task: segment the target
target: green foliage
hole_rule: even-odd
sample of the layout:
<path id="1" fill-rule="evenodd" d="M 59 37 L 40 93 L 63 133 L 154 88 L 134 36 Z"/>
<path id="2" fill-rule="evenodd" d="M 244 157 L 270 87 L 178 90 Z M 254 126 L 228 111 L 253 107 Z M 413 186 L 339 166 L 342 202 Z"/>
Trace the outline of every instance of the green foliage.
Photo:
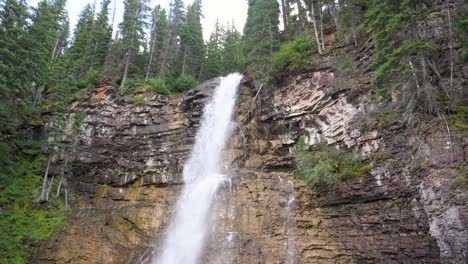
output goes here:
<path id="1" fill-rule="evenodd" d="M 244 68 L 243 64 L 245 59 L 242 52 L 242 38 L 240 33 L 233 25 L 229 26 L 228 24 L 223 39 L 222 62 L 223 66 L 224 74 L 228 74 L 234 72 L 241 72 Z"/>
<path id="2" fill-rule="evenodd" d="M 139 87 L 143 86 L 143 81 L 135 79 L 128 79 L 123 87 L 120 87 L 119 92 L 120 95 L 125 95 L 129 94 L 133 92 Z"/>
<path id="3" fill-rule="evenodd" d="M 309 186 L 314 187 L 323 186 L 327 188 L 335 187 L 343 180 L 352 177 L 360 176 L 368 172 L 372 169 L 372 166 L 362 162 L 356 154 L 338 150 L 330 146 L 323 144 L 313 146 L 311 150 L 308 149 L 304 141 L 300 140 L 297 144 L 295 150 L 296 169 L 295 174 L 306 182 Z"/>
<path id="4" fill-rule="evenodd" d="M 76 86 L 77 86 L 78 89 L 89 88 L 87 89 L 93 88 L 96 86 L 98 77 L 100 74 L 101 73 L 97 70 L 93 68 L 90 68 L 86 73 L 84 77 L 78 81 Z"/>
<path id="5" fill-rule="evenodd" d="M 468 106 L 459 105 L 455 107 L 455 108 L 457 112 L 456 114 L 452 116 L 452 117 L 454 121 L 454 125 L 460 128 L 464 129 L 468 129 Z"/>
<path id="6" fill-rule="evenodd" d="M 279 44 L 279 15 L 280 13 L 278 1 L 274 0 L 258 0 L 254 1 L 249 1 L 247 20 L 244 29 L 244 34 L 243 38 L 244 44 L 244 54 L 246 63 L 250 68 L 252 76 L 257 80 L 267 80 L 272 69 L 272 56 Z"/>
<path id="7" fill-rule="evenodd" d="M 376 86 L 382 82 L 390 77 L 397 76 L 394 80 L 394 84 L 401 84 L 403 81 L 408 79 L 410 75 L 413 71 L 410 67 L 406 61 L 402 60 L 403 57 L 409 58 L 413 57 L 417 58 L 414 54 L 432 51 L 434 47 L 430 45 L 426 42 L 419 40 L 405 40 L 399 47 L 394 49 L 391 53 L 386 55 L 385 62 L 377 67 L 375 74 L 371 83 Z"/>
<path id="8" fill-rule="evenodd" d="M 338 13 L 339 22 L 339 26 L 337 34 L 339 38 L 348 44 L 354 42 L 354 44 L 357 44 L 359 38 L 362 33 L 365 24 L 364 13 L 367 9 L 370 1 L 364 0 L 354 0 L 352 1 L 347 1 L 346 5 L 343 5 L 340 9 Z"/>
<path id="9" fill-rule="evenodd" d="M 49 238 L 61 227 L 66 215 L 63 211 L 64 206 L 62 197 L 53 197 L 48 204 L 48 208 L 44 209 L 37 208 L 34 199 L 38 197 L 37 188 L 40 184 L 41 180 L 41 174 L 46 158 L 39 152 L 43 143 L 32 141 L 27 142 L 20 142 L 19 147 L 25 149 L 16 155 L 19 159 L 15 160 L 8 143 L 0 142 L 0 203 L 2 206 L 0 209 L 0 263 L 26 263 L 28 255 L 28 241 L 37 240 L 45 240 Z"/>
<path id="10" fill-rule="evenodd" d="M 201 23 L 202 11 L 201 0 L 196 0 L 192 5 L 187 6 L 187 12 L 185 20 L 183 24 L 181 38 L 181 50 L 182 48 L 181 57 L 182 69 L 183 73 L 194 76 L 198 76 L 202 67 L 204 56 L 204 45 L 202 27 Z"/>
<path id="11" fill-rule="evenodd" d="M 460 19 L 457 23 L 457 27 L 461 33 L 462 47 L 463 51 L 459 59 L 463 64 L 468 64 L 468 18 L 465 12 L 464 18 Z"/>
<path id="12" fill-rule="evenodd" d="M 273 55 L 273 60 L 276 74 L 283 74 L 289 72 L 300 72 L 309 69 L 314 62 L 313 56 L 315 52 L 315 43 L 309 33 L 305 35 L 297 36 L 291 41 L 286 43 L 281 46 L 278 52 Z"/>
<path id="13" fill-rule="evenodd" d="M 147 82 L 147 83 L 150 87 L 150 90 L 153 92 L 159 93 L 165 95 L 170 95 L 171 93 L 170 89 L 169 89 L 164 80 L 157 78 L 150 78 Z"/>
<path id="14" fill-rule="evenodd" d="M 223 36 L 225 32 L 224 27 L 217 21 L 215 25 L 215 30 L 211 33 L 210 38 L 207 44 L 207 48 L 206 53 L 207 53 L 206 64 L 204 72 L 204 79 L 209 79 L 217 77 L 223 74 L 222 64 L 223 62 L 222 56 L 223 42 Z"/>
<path id="15" fill-rule="evenodd" d="M 455 188 L 462 188 L 468 190 L 468 171 L 465 169 L 467 168 L 460 168 L 460 174 L 462 174 L 453 180 L 452 186 Z"/>
<path id="16" fill-rule="evenodd" d="M 380 91 L 386 98 L 391 90 L 386 87 L 390 86 L 394 89 L 398 89 L 410 78 L 412 71 L 409 61 L 418 57 L 432 49 L 430 45 L 424 41 L 418 38 L 417 34 L 413 33 L 411 30 L 416 19 L 427 11 L 430 2 L 426 0 L 422 1 L 418 0 L 400 0 L 396 1 L 390 0 L 374 0 L 369 3 L 369 8 L 366 13 L 366 17 L 368 20 L 369 30 L 374 34 L 375 49 L 373 59 L 373 66 L 377 72 L 373 78 L 372 83 L 375 87 L 386 90 Z M 402 34 L 405 30 L 406 34 Z"/>
<path id="17" fill-rule="evenodd" d="M 136 106 L 140 106 L 144 105 L 145 101 L 145 96 L 142 94 L 137 95 L 133 96 L 132 101 L 133 99 L 133 104 Z"/>
<path id="18" fill-rule="evenodd" d="M 193 77 L 189 75 L 181 75 L 181 76 L 177 78 L 174 82 L 171 90 L 175 92 L 182 92 L 187 91 L 197 86 L 198 85 L 198 81 Z"/>

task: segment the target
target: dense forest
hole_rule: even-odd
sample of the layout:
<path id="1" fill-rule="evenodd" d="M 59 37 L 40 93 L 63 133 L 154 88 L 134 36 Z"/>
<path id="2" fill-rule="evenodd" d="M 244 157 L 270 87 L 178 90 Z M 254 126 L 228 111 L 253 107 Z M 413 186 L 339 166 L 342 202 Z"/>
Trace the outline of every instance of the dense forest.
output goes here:
<path id="1" fill-rule="evenodd" d="M 203 81 L 232 72 L 247 72 L 258 84 L 277 82 L 289 76 L 310 70 L 320 57 L 333 53 L 336 46 L 358 46 L 372 38 L 374 44 L 372 69 L 375 73 L 371 81 L 373 101 L 390 101 L 395 94 L 402 94 L 404 99 L 398 107 L 402 110 L 404 122 L 413 122 L 418 114 L 444 116 L 452 114 L 456 125 L 467 128 L 468 107 L 456 99 L 461 93 L 451 79 L 435 87 L 427 76 L 453 75 L 454 63 L 465 65 L 468 61 L 467 45 L 468 15 L 467 1 L 461 7 L 447 0 L 442 7 L 448 15 L 450 30 L 443 41 L 452 49 L 448 69 L 439 69 L 433 58 L 437 43 L 427 40 L 412 26 L 432 8 L 434 1 L 422 0 L 248 0 L 248 17 L 242 32 L 231 23 L 224 25 L 217 23 L 207 41 L 202 36 L 202 0 L 195 0 L 186 6 L 183 0 L 172 0 L 169 11 L 159 5 L 150 6 L 150 0 L 124 0 L 125 10 L 117 31 L 112 31 L 116 14 L 111 13 L 112 0 L 101 0 L 100 6 L 88 5 L 81 11 L 76 27 L 71 31 L 65 0 L 43 0 L 35 7 L 31 7 L 23 0 L 0 0 L 0 263 L 23 263 L 27 259 L 29 247 L 34 241 L 47 239 L 60 228 L 69 213 L 70 205 L 77 197 L 67 183 L 68 172 L 66 158 L 58 177 L 49 177 L 49 168 L 55 154 L 67 157 L 73 150 L 76 140 L 65 137 L 64 124 L 71 103 L 85 98 L 87 93 L 101 83 L 111 83 L 122 96 L 138 91 L 175 96 L 193 88 Z M 463 53 L 454 52 L 455 43 L 461 43 Z"/>

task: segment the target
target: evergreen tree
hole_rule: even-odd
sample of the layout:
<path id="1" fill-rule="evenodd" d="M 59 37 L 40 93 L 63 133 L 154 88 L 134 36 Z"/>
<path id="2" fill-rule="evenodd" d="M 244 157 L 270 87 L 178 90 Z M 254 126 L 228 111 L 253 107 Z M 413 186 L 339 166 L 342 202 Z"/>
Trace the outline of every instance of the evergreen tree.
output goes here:
<path id="1" fill-rule="evenodd" d="M 109 6 L 112 0 L 103 0 L 100 12 L 97 16 L 97 18 L 95 22 L 95 26 L 93 32 L 93 42 L 94 46 L 93 55 L 94 53 L 93 60 L 93 67 L 97 68 L 101 68 L 103 65 L 112 40 L 112 28 L 109 22 Z"/>
<path id="2" fill-rule="evenodd" d="M 124 2 L 125 8 L 123 20 L 124 21 L 120 24 L 120 28 L 122 37 L 123 59 L 123 74 L 122 78 L 121 87 L 124 87 L 126 81 L 128 77 L 130 65 L 137 56 L 140 49 L 144 44 L 144 38 L 145 34 L 144 29 L 145 25 L 146 14 L 148 10 L 147 4 L 149 0 L 127 0 Z"/>
<path id="3" fill-rule="evenodd" d="M 159 18 L 157 24 L 155 45 L 154 52 L 157 59 L 157 63 L 154 63 L 156 67 L 154 72 L 157 73 L 159 72 L 159 68 L 157 68 L 161 66 L 161 61 L 163 61 L 162 57 L 164 52 L 163 53 L 166 40 L 168 23 L 167 18 L 167 14 L 165 9 L 162 9 L 160 13 Z"/>
<path id="4" fill-rule="evenodd" d="M 354 1 L 346 1 L 339 11 L 340 28 L 338 32 L 340 37 L 347 43 L 353 43 L 357 47 L 360 28 L 363 26 L 364 20 L 364 12 L 367 8 L 367 2 L 369 2 L 364 0 Z"/>
<path id="5" fill-rule="evenodd" d="M 177 60 L 178 54 L 180 50 L 180 44 L 179 40 L 184 31 L 185 8 L 182 0 L 172 0 L 170 6 L 171 6 L 167 30 L 163 49 L 162 49 L 160 65 L 159 63 L 158 67 L 159 71 L 158 76 L 162 78 L 162 77 L 171 76 L 174 78 L 178 75 L 177 73 L 181 67 L 177 67 Z"/>
<path id="6" fill-rule="evenodd" d="M 224 35 L 224 29 L 220 23 L 216 20 L 215 29 L 211 34 L 210 38 L 207 44 L 206 59 L 206 65 L 204 71 L 204 80 L 209 79 L 217 77 L 223 75 L 222 48 L 222 43 Z"/>
<path id="7" fill-rule="evenodd" d="M 279 21 L 279 6 L 276 0 L 249 0 L 247 21 L 244 30 L 244 53 L 246 58 L 246 62 L 251 68 L 253 76 L 259 79 L 265 79 L 271 71 L 272 60 L 271 60 L 273 52 L 276 50 L 279 42 L 279 31 L 278 27 Z"/>
<path id="8" fill-rule="evenodd" d="M 27 20 L 29 15 L 27 11 L 27 7 L 24 1 L 9 0 L 1 1 L 0 16 L 0 105 L 0 138 L 4 133 L 12 134 L 15 130 L 15 122 L 13 118 L 13 113 L 17 112 L 14 101 L 17 96 L 21 96 L 25 82 L 25 74 L 26 72 L 21 63 L 25 56 L 25 51 L 24 39 L 26 32 Z"/>
<path id="9" fill-rule="evenodd" d="M 66 24 L 65 0 L 58 0 L 51 2 L 45 0 L 38 3 L 38 7 L 34 9 L 34 14 L 32 17 L 32 23 L 28 30 L 25 41 L 27 53 L 25 59 L 24 64 L 29 76 L 29 83 L 31 99 L 34 103 L 38 102 L 42 97 L 47 85 L 49 78 L 48 74 L 54 60 L 54 54 L 57 49 L 57 44 L 62 37 L 63 29 Z"/>
<path id="10" fill-rule="evenodd" d="M 232 25 L 228 25 L 225 33 L 224 40 L 223 51 L 222 53 L 224 74 L 235 72 L 240 72 L 243 68 L 243 60 L 244 62 L 242 51 L 242 38 L 240 33 L 235 27 L 233 22 Z"/>
<path id="11" fill-rule="evenodd" d="M 95 46 L 93 35 L 95 28 L 94 14 L 94 10 L 90 4 L 89 4 L 84 7 L 81 13 L 77 24 L 75 29 L 73 45 L 70 50 L 70 54 L 69 58 L 72 65 L 70 65 L 73 70 L 73 74 L 75 78 L 79 79 L 83 77 L 87 71 L 91 68 L 94 63 L 95 56 L 94 52 Z"/>
<path id="12" fill-rule="evenodd" d="M 182 66 L 181 75 L 188 74 L 195 77 L 200 77 L 200 73 L 204 56 L 204 45 L 202 28 L 201 21 L 202 14 L 201 11 L 201 0 L 196 0 L 192 5 L 188 6 L 187 11 L 187 15 L 185 21 L 181 38 L 181 54 L 180 54 Z"/>
<path id="13" fill-rule="evenodd" d="M 160 5 L 157 5 L 153 10 L 151 14 L 151 18 L 152 20 L 150 36 L 149 49 L 149 55 L 148 53 L 149 59 L 148 64 L 146 69 L 145 78 L 145 82 L 147 81 L 150 75 L 150 73 L 154 71 L 154 65 L 153 61 L 156 56 L 157 58 L 156 46 L 157 40 L 159 36 L 158 35 L 159 21 L 161 13 L 161 9 Z"/>

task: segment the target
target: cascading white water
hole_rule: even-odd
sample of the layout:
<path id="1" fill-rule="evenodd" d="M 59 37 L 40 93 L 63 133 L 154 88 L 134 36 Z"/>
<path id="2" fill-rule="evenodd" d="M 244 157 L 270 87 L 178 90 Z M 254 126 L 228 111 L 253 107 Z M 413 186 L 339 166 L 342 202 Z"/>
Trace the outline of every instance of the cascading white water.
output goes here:
<path id="1" fill-rule="evenodd" d="M 167 236 L 164 241 L 161 254 L 153 258 L 153 264 L 197 264 L 201 255 L 207 231 L 210 224 L 208 218 L 211 206 L 218 188 L 227 178 L 223 173 L 222 158 L 222 151 L 231 131 L 231 121 L 238 89 L 242 75 L 235 73 L 222 78 L 210 102 L 205 106 L 201 126 L 198 131 L 195 140 L 195 144 L 189 159 L 184 166 L 183 175 L 185 185 L 177 203 L 175 217 L 169 226 Z"/>
<path id="2" fill-rule="evenodd" d="M 282 198 L 286 208 L 286 212 L 285 231 L 287 238 L 287 242 L 286 249 L 287 253 L 286 264 L 296 264 L 295 243 L 294 233 L 293 231 L 296 226 L 296 222 L 292 214 L 291 210 L 294 205 L 295 201 L 294 192 L 294 183 L 289 180 L 286 181 L 279 176 L 278 177 L 280 184 L 281 191 L 284 193 Z"/>

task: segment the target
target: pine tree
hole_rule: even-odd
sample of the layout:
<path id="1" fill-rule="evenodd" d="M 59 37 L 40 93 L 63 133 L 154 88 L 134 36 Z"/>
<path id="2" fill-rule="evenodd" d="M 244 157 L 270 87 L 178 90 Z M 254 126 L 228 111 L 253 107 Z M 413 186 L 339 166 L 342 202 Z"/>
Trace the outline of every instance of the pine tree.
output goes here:
<path id="1" fill-rule="evenodd" d="M 24 92 L 22 87 L 25 83 L 26 72 L 21 63 L 25 57 L 25 51 L 24 39 L 26 32 L 27 20 L 29 16 L 26 5 L 23 1 L 5 0 L 0 11 L 0 39 L 0 139 L 4 133 L 12 134 L 15 130 L 15 122 L 13 118 L 13 113 L 17 112 L 14 101 L 16 96 L 20 96 Z"/>
<path id="2" fill-rule="evenodd" d="M 140 49 L 144 44 L 144 38 L 145 34 L 144 30 L 145 24 L 146 14 L 148 10 L 147 4 L 149 0 L 127 0 L 124 2 L 125 8 L 123 20 L 120 26 L 121 33 L 122 37 L 123 57 L 123 72 L 121 86 L 123 88 L 128 77 L 130 65 L 137 56 Z"/>
<path id="3" fill-rule="evenodd" d="M 276 0 L 250 0 L 249 3 L 247 21 L 244 30 L 244 52 L 246 59 L 246 63 L 251 67 L 252 75 L 258 79 L 265 79 L 271 70 L 272 66 L 271 58 L 273 53 L 277 48 L 279 41 L 279 31 L 278 27 L 279 21 L 279 6 Z"/>
<path id="4" fill-rule="evenodd" d="M 181 67 L 177 67 L 177 61 L 178 53 L 180 50 L 180 45 L 179 40 L 184 31 L 183 28 L 185 16 L 185 10 L 184 5 L 182 0 L 172 0 L 170 6 L 171 6 L 167 29 L 165 39 L 164 46 L 162 50 L 160 63 L 158 66 L 159 71 L 157 75 L 161 78 L 168 76 L 172 76 L 174 78 Z"/>
<path id="5" fill-rule="evenodd" d="M 204 80 L 209 79 L 220 76 L 225 72 L 223 72 L 222 55 L 222 42 L 224 35 L 224 29 L 220 23 L 216 20 L 215 28 L 213 32 L 211 33 L 210 38 L 207 44 L 206 59 L 206 65 L 204 71 Z"/>
<path id="6" fill-rule="evenodd" d="M 25 40 L 26 54 L 23 64 L 28 73 L 28 78 L 26 86 L 29 90 L 31 100 L 34 104 L 41 100 L 46 91 L 49 78 L 49 71 L 53 65 L 54 59 L 54 54 L 59 47 L 57 45 L 63 37 L 64 27 L 66 23 L 65 0 L 58 0 L 53 2 L 44 1 L 39 2 L 38 7 L 34 9 L 34 13 L 31 19 L 32 23 L 28 30 Z"/>
<path id="7" fill-rule="evenodd" d="M 161 66 L 161 61 L 163 60 L 162 55 L 163 57 L 164 46 L 166 42 L 167 31 L 168 23 L 167 18 L 167 14 L 165 9 L 163 9 L 160 13 L 159 19 L 157 23 L 157 33 L 156 31 L 157 36 L 154 51 L 157 59 L 157 63 L 155 63 L 156 68 L 155 69 L 155 74 L 159 73 L 159 68 L 157 67 Z"/>
<path id="8" fill-rule="evenodd" d="M 104 0 L 101 5 L 101 10 L 97 17 L 95 22 L 95 26 L 93 32 L 93 40 L 94 48 L 93 55 L 94 53 L 93 60 L 93 67 L 97 68 L 101 68 L 103 65 L 112 40 L 112 28 L 109 22 L 109 6 L 112 0 Z"/>
<path id="9" fill-rule="evenodd" d="M 364 0 L 356 0 L 354 1 L 346 1 L 339 11 L 338 18 L 339 16 L 340 26 L 338 32 L 339 36 L 347 43 L 353 43 L 356 47 L 358 43 L 359 29 L 363 26 L 364 22 L 364 12 L 367 8 L 368 1 Z"/>
<path id="10" fill-rule="evenodd" d="M 95 58 L 94 55 L 95 44 L 94 41 L 93 34 L 95 30 L 94 10 L 89 3 L 82 11 L 76 27 L 75 29 L 73 45 L 70 50 L 70 55 L 69 57 L 74 77 L 78 79 L 82 78 L 86 73 L 92 66 Z"/>
<path id="11" fill-rule="evenodd" d="M 233 22 L 232 24 L 227 26 L 227 29 L 225 33 L 224 40 L 223 50 L 222 54 L 223 62 L 223 68 L 224 74 L 235 72 L 240 72 L 243 68 L 243 64 L 244 58 L 243 60 L 242 45 L 242 38 L 240 33 L 235 27 Z"/>
<path id="12" fill-rule="evenodd" d="M 148 53 L 149 59 L 148 64 L 146 68 L 145 78 L 145 82 L 147 81 L 150 75 L 150 74 L 154 69 L 154 64 L 153 60 L 157 57 L 156 46 L 157 40 L 159 36 L 158 37 L 159 21 L 161 13 L 161 9 L 160 5 L 157 5 L 153 10 L 151 14 L 152 23 L 151 28 L 150 36 L 149 49 L 149 55 Z"/>
<path id="13" fill-rule="evenodd" d="M 181 58 L 182 66 L 181 75 L 188 74 L 195 77 L 199 77 L 201 69 L 204 56 L 204 45 L 202 28 L 201 21 L 202 14 L 201 9 L 201 0 L 196 0 L 192 5 L 188 6 L 187 13 L 183 29 L 183 33 L 181 37 L 181 52 L 180 56 Z"/>

